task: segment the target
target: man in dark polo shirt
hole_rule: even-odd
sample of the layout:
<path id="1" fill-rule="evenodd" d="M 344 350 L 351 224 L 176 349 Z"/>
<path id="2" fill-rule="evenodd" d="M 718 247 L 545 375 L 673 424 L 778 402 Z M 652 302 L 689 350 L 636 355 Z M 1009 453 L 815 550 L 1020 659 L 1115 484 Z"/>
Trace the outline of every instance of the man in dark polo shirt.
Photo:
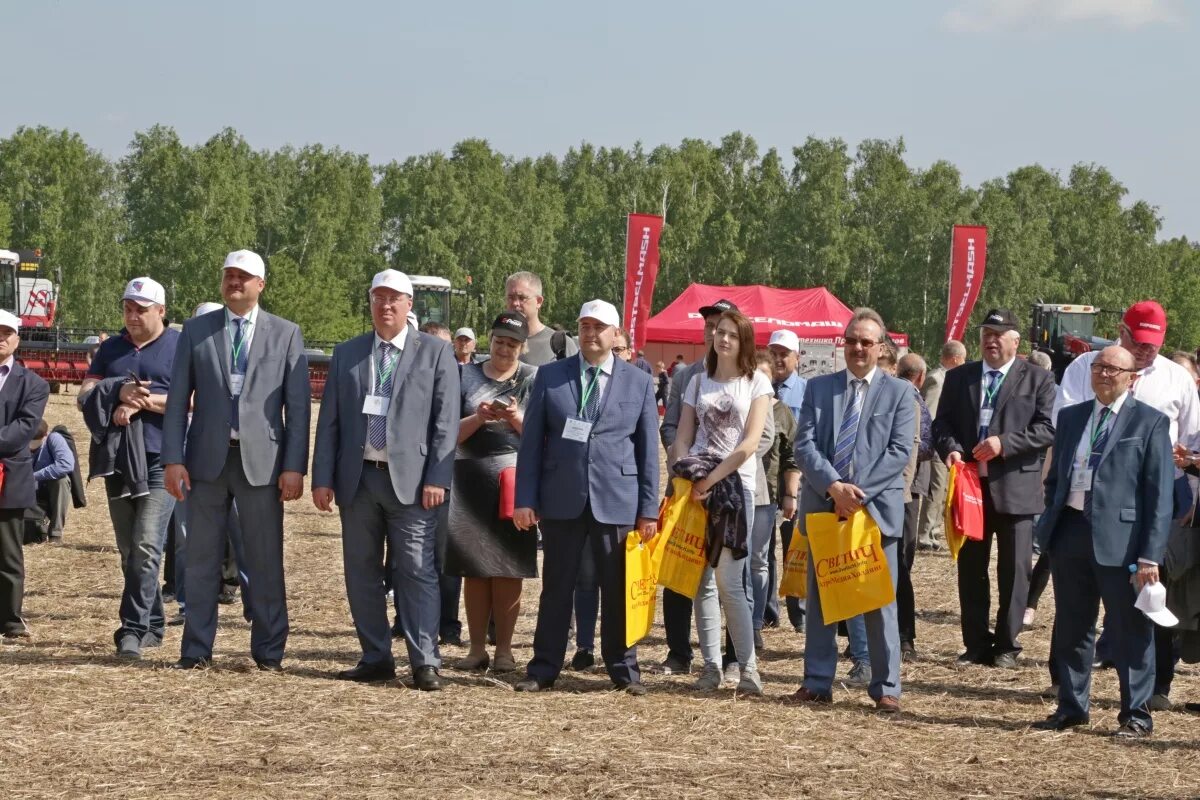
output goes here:
<path id="1" fill-rule="evenodd" d="M 98 405 L 106 425 L 102 431 L 92 430 L 93 435 L 116 436 L 123 427 L 128 435 L 131 423 L 138 420 L 145 453 L 145 490 L 130 491 L 127 485 L 132 476 L 99 467 L 93 450 L 91 474 L 104 474 L 111 518 L 120 555 L 124 580 L 119 613 L 120 625 L 114 635 L 118 656 L 138 660 L 143 648 L 161 645 L 165 622 L 159 575 L 167 528 L 175 500 L 164 488 L 161 459 L 163 418 L 179 332 L 166 326 L 164 288 L 147 276 L 129 281 L 122 298 L 124 327 L 120 335 L 104 340 L 91 364 L 80 391 L 80 403 Z"/>

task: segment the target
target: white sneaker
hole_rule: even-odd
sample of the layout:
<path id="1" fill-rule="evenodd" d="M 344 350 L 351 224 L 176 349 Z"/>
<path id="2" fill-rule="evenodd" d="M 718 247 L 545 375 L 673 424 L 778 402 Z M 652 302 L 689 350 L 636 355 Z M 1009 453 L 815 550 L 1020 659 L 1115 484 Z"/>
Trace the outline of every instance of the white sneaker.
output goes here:
<path id="1" fill-rule="evenodd" d="M 736 688 L 737 693 L 759 696 L 763 695 L 763 686 L 761 678 L 756 668 L 751 667 L 741 671 L 741 676 Z"/>
<path id="2" fill-rule="evenodd" d="M 736 662 L 730 662 L 724 669 L 722 688 L 733 689 L 738 685 L 741 679 L 741 672 L 740 665 Z"/>
<path id="3" fill-rule="evenodd" d="M 693 688 L 698 691 L 707 692 L 714 691 L 721 687 L 722 678 L 722 674 L 720 669 L 714 665 L 706 665 L 703 669 Z"/>

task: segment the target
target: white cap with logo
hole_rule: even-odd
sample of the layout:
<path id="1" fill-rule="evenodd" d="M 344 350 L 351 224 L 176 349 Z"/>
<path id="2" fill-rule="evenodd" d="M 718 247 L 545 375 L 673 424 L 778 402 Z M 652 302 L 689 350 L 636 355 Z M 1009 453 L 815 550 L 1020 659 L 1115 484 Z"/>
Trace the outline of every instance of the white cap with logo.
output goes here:
<path id="1" fill-rule="evenodd" d="M 615 307 L 610 303 L 599 299 L 595 299 L 584 303 L 581 308 L 578 319 L 590 318 L 611 326 L 620 327 L 620 317 Z"/>
<path id="2" fill-rule="evenodd" d="M 149 277 L 140 277 L 130 280 L 127 284 L 122 299 L 134 301 L 144 308 L 153 305 L 165 305 L 165 291 L 162 285 Z"/>
<path id="3" fill-rule="evenodd" d="M 1141 611 L 1153 622 L 1163 627 L 1175 627 L 1179 622 L 1178 618 L 1166 607 L 1166 589 L 1160 581 L 1152 584 L 1148 583 L 1143 586 L 1135 601 L 1135 608 Z"/>
<path id="4" fill-rule="evenodd" d="M 375 274 L 372 280 L 370 291 L 380 288 L 387 288 L 413 297 L 413 288 L 410 280 L 405 273 L 392 269 L 386 269 Z"/>
<path id="5" fill-rule="evenodd" d="M 473 341 L 476 341 L 476 336 L 473 330 L 468 327 L 461 327 L 454 334 L 454 339 L 465 337 Z"/>
<path id="6" fill-rule="evenodd" d="M 7 327 L 15 331 L 19 331 L 20 327 L 20 318 L 8 311 L 0 309 L 0 327 Z"/>
<path id="7" fill-rule="evenodd" d="M 265 279 L 265 266 L 262 258 L 255 252 L 243 249 L 228 253 L 222 269 L 238 269 L 255 277 Z"/>
<path id="8" fill-rule="evenodd" d="M 224 308 L 224 306 L 215 302 L 207 301 L 198 304 L 193 313 L 193 317 L 198 317 Z"/>
<path id="9" fill-rule="evenodd" d="M 795 332 L 785 329 L 780 329 L 772 332 L 767 346 L 776 345 L 782 346 L 793 352 L 799 352 L 799 338 Z"/>

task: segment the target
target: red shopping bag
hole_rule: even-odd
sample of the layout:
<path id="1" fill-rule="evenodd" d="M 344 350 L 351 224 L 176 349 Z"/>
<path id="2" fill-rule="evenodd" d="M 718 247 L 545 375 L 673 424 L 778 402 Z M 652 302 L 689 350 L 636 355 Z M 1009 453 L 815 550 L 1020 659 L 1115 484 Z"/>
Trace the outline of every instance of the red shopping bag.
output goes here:
<path id="1" fill-rule="evenodd" d="M 982 490 L 977 464 L 961 462 L 955 465 L 956 474 L 953 484 L 952 513 L 955 529 L 965 538 L 981 542 L 984 536 L 983 501 Z"/>
<path id="2" fill-rule="evenodd" d="M 516 476 L 516 469 L 514 465 L 502 469 L 499 474 L 499 496 L 498 519 L 503 520 L 512 520 L 514 515 Z"/>

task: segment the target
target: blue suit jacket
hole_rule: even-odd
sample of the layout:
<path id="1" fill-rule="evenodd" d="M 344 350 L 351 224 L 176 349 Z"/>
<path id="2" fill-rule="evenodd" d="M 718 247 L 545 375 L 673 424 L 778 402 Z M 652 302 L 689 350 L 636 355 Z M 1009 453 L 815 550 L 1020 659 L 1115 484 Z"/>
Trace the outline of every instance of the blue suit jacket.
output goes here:
<path id="1" fill-rule="evenodd" d="M 613 371 L 601 401 L 600 411 L 587 444 L 562 438 L 567 418 L 578 417 L 581 393 L 581 356 L 573 356 L 539 367 L 525 413 L 517 466 L 516 508 L 533 508 L 542 519 L 567 520 L 579 517 L 590 499 L 593 517 L 602 524 L 633 525 L 639 517 L 656 518 L 658 513 L 659 462 L 657 444 L 658 417 L 652 377 L 621 359 L 614 359 Z"/>
<path id="2" fill-rule="evenodd" d="M 1093 548 L 1097 563 L 1104 566 L 1125 567 L 1143 558 L 1161 565 L 1171 525 L 1173 481 L 1173 467 L 1168 417 L 1129 395 L 1117 416 L 1093 479 L 1091 518 Z M 1050 546 L 1069 491 L 1071 465 L 1080 440 L 1086 433 L 1094 405 L 1091 401 L 1063 408 L 1058 416 L 1051 468 L 1044 482 L 1046 508 L 1039 520 L 1035 534 L 1043 550 Z"/>
<path id="3" fill-rule="evenodd" d="M 459 373 L 450 344 L 410 328 L 395 367 L 392 398 L 387 421 L 389 477 L 399 502 L 410 505 L 420 502 L 423 485 L 450 488 L 460 419 Z M 335 346 L 319 412 L 312 469 L 312 487 L 333 489 L 339 506 L 348 506 L 355 496 L 363 469 L 368 419 L 361 411 L 369 387 L 375 334 L 374 330 Z"/>
<path id="4" fill-rule="evenodd" d="M 29 508 L 36 505 L 36 483 L 33 477 L 33 457 L 29 448 L 48 401 L 49 387 L 46 381 L 14 359 L 11 371 L 0 392 L 0 461 L 5 469 L 3 489 L 0 493 L 0 508 L 7 509 Z"/>
<path id="5" fill-rule="evenodd" d="M 878 371 L 866 393 L 852 459 L 853 483 L 865 492 L 864 505 L 884 536 L 902 537 L 905 496 L 904 471 L 909 462 L 913 445 L 916 408 L 911 384 Z M 804 476 L 799 508 L 803 520 L 806 514 L 831 511 L 832 503 L 827 494 L 828 486 L 841 479 L 832 464 L 837 434 L 835 415 L 839 418 L 846 401 L 847 370 L 809 380 L 801 409 L 795 447 L 796 460 Z"/>

